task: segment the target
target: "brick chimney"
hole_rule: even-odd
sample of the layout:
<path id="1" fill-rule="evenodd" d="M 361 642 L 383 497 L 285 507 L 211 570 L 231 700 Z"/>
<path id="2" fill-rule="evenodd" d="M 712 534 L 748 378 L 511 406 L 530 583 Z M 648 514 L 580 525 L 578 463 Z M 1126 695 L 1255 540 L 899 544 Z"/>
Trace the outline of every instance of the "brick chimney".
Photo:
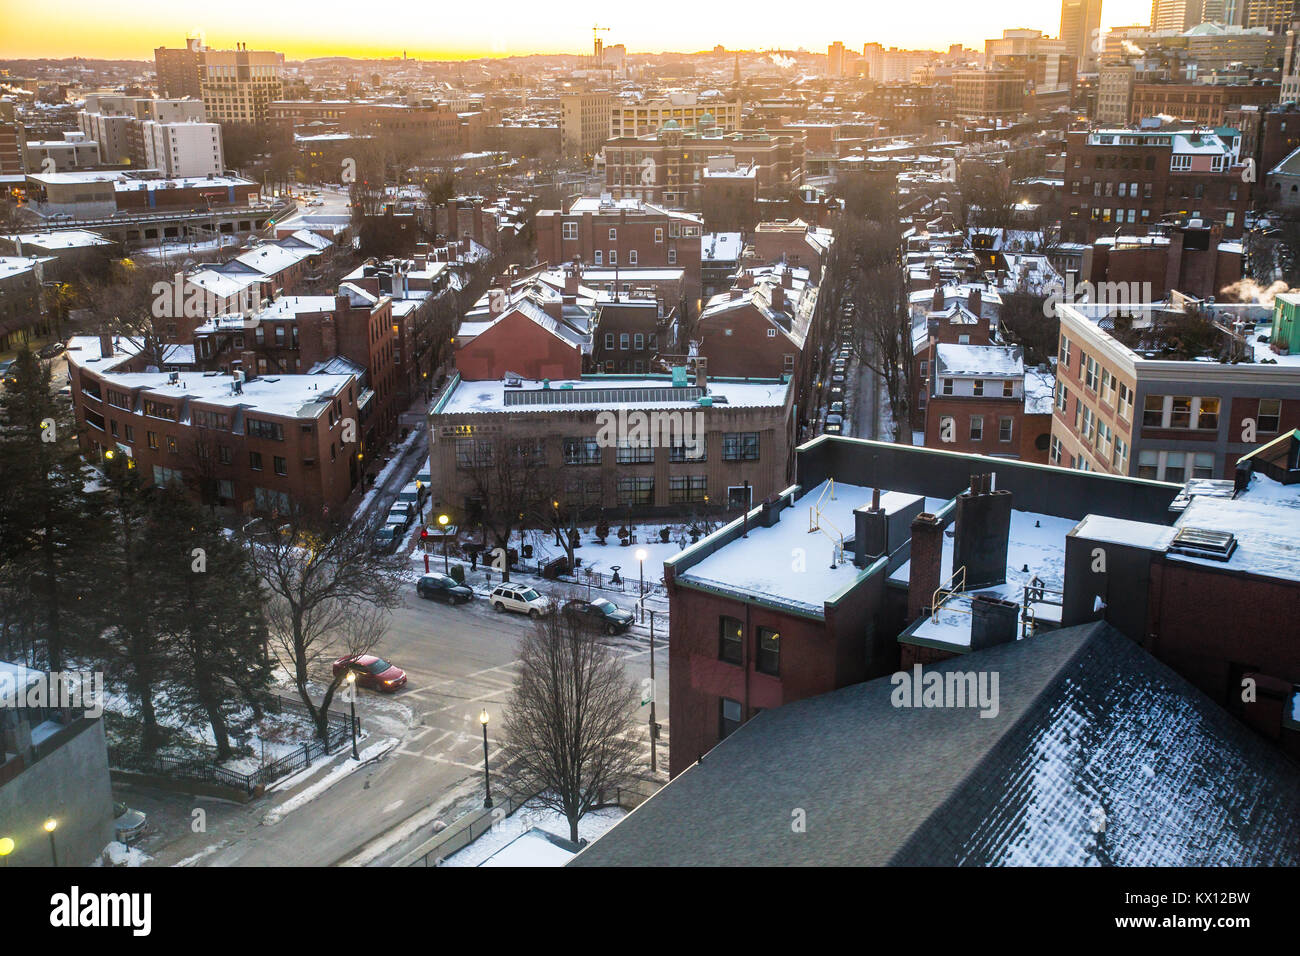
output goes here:
<path id="1" fill-rule="evenodd" d="M 968 310 L 976 316 L 981 316 L 982 298 L 982 294 L 980 289 L 976 288 L 970 291 L 968 299 Z"/>
<path id="2" fill-rule="evenodd" d="M 422 271 L 426 269 L 428 262 L 428 247 L 427 243 L 417 243 L 414 258 L 414 262 L 416 271 Z"/>
<path id="3" fill-rule="evenodd" d="M 771 288 L 770 299 L 772 309 L 779 312 L 784 312 L 786 309 L 786 304 L 785 289 L 780 285 L 776 285 Z"/>
<path id="4" fill-rule="evenodd" d="M 855 509 L 854 564 L 859 568 L 865 568 L 872 561 L 888 552 L 888 529 L 886 513 L 880 504 L 880 490 L 876 487 L 873 491 L 872 505 Z"/>
<path id="5" fill-rule="evenodd" d="M 729 300 L 733 301 L 741 298 L 744 294 L 744 290 L 738 287 L 734 287 L 729 290 Z"/>
<path id="6" fill-rule="evenodd" d="M 965 589 L 969 591 L 1005 583 L 1012 499 L 1010 491 L 994 490 L 994 476 L 990 474 L 972 475 L 970 490 L 959 495 L 956 508 L 953 569 L 966 568 Z"/>
<path id="7" fill-rule="evenodd" d="M 928 611 L 934 592 L 941 585 L 943 526 L 936 514 L 922 513 L 912 520 L 911 529 L 908 603 L 906 623 L 910 623 Z"/>
<path id="8" fill-rule="evenodd" d="M 975 651 L 1010 642 L 1015 641 L 1020 609 L 1020 604 L 988 595 L 981 594 L 973 597 L 971 603 L 971 625 L 970 650 Z"/>
<path id="9" fill-rule="evenodd" d="M 257 364 L 256 355 L 253 351 L 247 350 L 241 351 L 241 368 L 244 373 L 245 381 L 252 381 L 257 375 Z"/>
<path id="10" fill-rule="evenodd" d="M 945 302 L 944 286 L 938 284 L 934 290 L 932 300 L 931 310 L 936 312 L 943 311 Z"/>
<path id="11" fill-rule="evenodd" d="M 111 358 L 114 353 L 114 348 L 113 335 L 110 333 L 100 333 L 99 339 L 101 358 Z"/>
<path id="12" fill-rule="evenodd" d="M 932 265 L 930 272 L 930 280 L 933 285 L 938 286 L 942 285 L 942 278 L 940 268 L 936 265 Z"/>
<path id="13" fill-rule="evenodd" d="M 782 288 L 789 290 L 793 288 L 793 277 L 791 268 L 787 266 L 782 270 L 781 281 Z"/>
<path id="14" fill-rule="evenodd" d="M 576 296 L 579 291 L 580 278 L 575 268 L 565 272 L 564 293 L 568 295 Z"/>

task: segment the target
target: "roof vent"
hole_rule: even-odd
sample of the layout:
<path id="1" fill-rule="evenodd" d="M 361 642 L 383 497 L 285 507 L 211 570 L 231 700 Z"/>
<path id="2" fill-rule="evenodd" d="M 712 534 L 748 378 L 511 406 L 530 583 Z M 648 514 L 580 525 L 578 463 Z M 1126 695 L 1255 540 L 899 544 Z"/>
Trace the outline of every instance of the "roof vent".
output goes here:
<path id="1" fill-rule="evenodd" d="M 1190 527 L 1184 527 L 1177 532 L 1169 548 L 1172 552 L 1224 562 L 1228 561 L 1236 548 L 1235 536 L 1231 533 Z"/>

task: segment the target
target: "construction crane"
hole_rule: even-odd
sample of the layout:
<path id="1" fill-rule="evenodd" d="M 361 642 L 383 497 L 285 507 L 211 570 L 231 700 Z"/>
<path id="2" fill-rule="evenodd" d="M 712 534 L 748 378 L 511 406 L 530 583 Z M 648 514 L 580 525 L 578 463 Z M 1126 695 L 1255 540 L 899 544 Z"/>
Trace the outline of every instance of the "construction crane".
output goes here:
<path id="1" fill-rule="evenodd" d="M 611 28 L 593 25 L 593 57 L 594 63 L 598 66 L 603 62 L 602 49 L 602 45 L 597 33 L 602 32 L 608 32 Z"/>

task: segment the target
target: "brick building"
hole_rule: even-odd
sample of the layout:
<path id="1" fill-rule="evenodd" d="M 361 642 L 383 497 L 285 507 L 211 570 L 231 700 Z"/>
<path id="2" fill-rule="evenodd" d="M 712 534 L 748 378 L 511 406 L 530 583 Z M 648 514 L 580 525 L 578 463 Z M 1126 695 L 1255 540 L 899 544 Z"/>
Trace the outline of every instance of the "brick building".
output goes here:
<path id="1" fill-rule="evenodd" d="M 1279 87 L 1275 85 L 1253 85 L 1147 82 L 1138 81 L 1133 84 L 1129 122 L 1135 124 L 1149 117 L 1169 116 L 1175 119 L 1210 127 L 1223 126 L 1226 111 L 1232 108 L 1249 105 L 1272 105 L 1279 101 Z"/>
<path id="2" fill-rule="evenodd" d="M 1115 234 L 1119 229 L 1142 236 L 1165 217 L 1176 217 L 1221 223 L 1225 239 L 1240 238 L 1252 190 L 1243 173 L 1235 132 L 1151 125 L 1138 128 L 1114 128 L 1070 132 L 1067 136 L 1063 207 L 1062 240 L 1090 244 L 1100 236 Z"/>
<path id="3" fill-rule="evenodd" d="M 637 199 L 591 198 L 578 198 L 565 210 L 540 210 L 536 216 L 537 252 L 539 260 L 555 264 L 579 261 L 584 267 L 677 268 L 684 270 L 686 298 L 698 299 L 701 291 L 700 248 L 703 226 L 700 217 L 674 211 Z"/>
<path id="4" fill-rule="evenodd" d="M 1219 296 L 1224 288 L 1241 280 L 1244 251 L 1242 243 L 1222 241 L 1222 227 L 1218 222 L 1196 228 L 1184 222 L 1170 228 L 1167 235 L 1128 236 L 1122 234 L 1099 238 L 1084 252 L 1081 277 L 1096 286 L 1102 283 L 1124 283 L 1139 287 L 1148 284 L 1153 297 L 1159 299 L 1176 290 L 1196 298 L 1213 298 Z"/>
<path id="5" fill-rule="evenodd" d="M 259 376 L 251 369 L 237 376 L 208 372 L 144 372 L 145 359 L 125 339 L 76 337 L 68 344 L 69 376 L 81 447 L 95 460 L 109 452 L 128 455 L 145 483 L 179 483 L 201 501 L 240 514 L 287 513 L 292 506 L 314 513 L 339 513 L 361 474 L 360 448 L 344 430 L 346 421 L 357 422 L 363 389 L 352 373 Z"/>

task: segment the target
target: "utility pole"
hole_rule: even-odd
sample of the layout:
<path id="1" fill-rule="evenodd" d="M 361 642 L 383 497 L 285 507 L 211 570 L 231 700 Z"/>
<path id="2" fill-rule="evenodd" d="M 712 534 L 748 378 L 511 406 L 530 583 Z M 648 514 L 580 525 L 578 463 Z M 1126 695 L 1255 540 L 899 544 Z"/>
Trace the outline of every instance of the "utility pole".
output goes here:
<path id="1" fill-rule="evenodd" d="M 656 720 L 656 697 L 654 647 L 654 611 L 650 609 L 650 673 L 651 691 L 649 724 L 650 728 L 651 765 L 652 773 L 657 773 L 657 746 L 658 726 Z"/>

